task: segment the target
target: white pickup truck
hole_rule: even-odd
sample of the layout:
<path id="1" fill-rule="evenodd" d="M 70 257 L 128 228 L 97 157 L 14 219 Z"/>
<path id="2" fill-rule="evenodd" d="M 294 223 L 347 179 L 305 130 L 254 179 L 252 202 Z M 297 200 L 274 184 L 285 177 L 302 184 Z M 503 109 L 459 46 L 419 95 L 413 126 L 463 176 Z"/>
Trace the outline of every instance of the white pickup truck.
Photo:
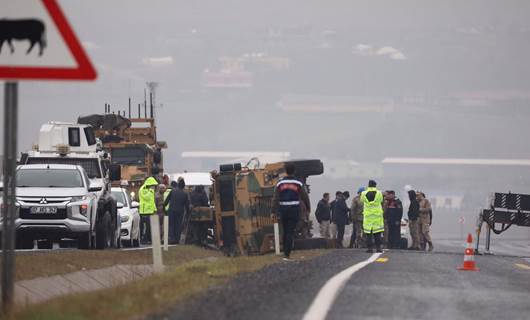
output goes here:
<path id="1" fill-rule="evenodd" d="M 77 165 L 82 167 L 88 178 L 87 186 L 97 191 L 93 191 L 97 199 L 93 208 L 91 219 L 90 231 L 88 235 L 88 243 L 84 237 L 79 243 L 79 248 L 90 248 L 103 249 L 107 247 L 120 247 L 120 219 L 118 212 L 116 200 L 111 196 L 111 181 L 121 179 L 120 166 L 111 165 L 109 157 L 98 148 L 98 143 L 91 126 L 60 122 L 50 122 L 41 126 L 38 141 L 32 150 L 22 155 L 20 164 L 63 165 Z"/>
<path id="2" fill-rule="evenodd" d="M 52 244 L 66 238 L 78 240 L 78 248 L 87 249 L 93 246 L 101 249 L 112 246 L 114 234 L 119 234 L 119 230 L 112 230 L 111 213 L 106 211 L 103 215 L 97 215 L 98 199 L 97 193 L 103 189 L 101 185 L 91 183 L 86 171 L 78 165 L 50 164 L 18 165 L 16 173 L 17 186 L 16 193 L 16 203 L 17 213 L 15 222 L 16 234 L 16 247 L 20 249 L 33 249 L 35 240 L 39 240 L 39 248 L 51 248 Z"/>

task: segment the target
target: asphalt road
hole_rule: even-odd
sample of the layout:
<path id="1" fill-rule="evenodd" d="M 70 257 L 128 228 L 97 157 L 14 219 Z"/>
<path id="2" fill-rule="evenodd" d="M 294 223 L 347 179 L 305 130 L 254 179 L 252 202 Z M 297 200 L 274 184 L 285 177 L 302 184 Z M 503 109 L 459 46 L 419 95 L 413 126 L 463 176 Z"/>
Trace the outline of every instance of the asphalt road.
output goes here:
<path id="1" fill-rule="evenodd" d="M 463 261 L 463 249 L 448 243 L 440 245 L 437 252 L 427 253 L 394 250 L 385 253 L 378 258 L 387 258 L 369 264 L 352 275 L 334 299 L 325 319 L 530 319 L 530 261 L 519 257 L 501 256 L 476 256 L 479 272 L 466 272 L 456 270 Z M 303 319 L 321 288 L 338 273 L 371 257 L 369 253 L 356 249 L 331 250 L 328 254 L 309 260 L 278 263 L 257 272 L 240 276 L 221 287 L 214 288 L 195 298 L 175 306 L 164 314 L 156 315 L 154 319 Z"/>

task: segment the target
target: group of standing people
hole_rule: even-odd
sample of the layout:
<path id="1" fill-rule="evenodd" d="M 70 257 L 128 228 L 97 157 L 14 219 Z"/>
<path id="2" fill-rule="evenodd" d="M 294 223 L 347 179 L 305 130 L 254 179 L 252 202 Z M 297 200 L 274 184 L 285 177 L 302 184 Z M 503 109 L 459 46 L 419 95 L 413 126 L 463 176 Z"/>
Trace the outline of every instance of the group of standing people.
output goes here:
<path id="1" fill-rule="evenodd" d="M 322 198 L 318 203 L 315 215 L 319 225 L 321 237 L 335 239 L 337 247 L 342 248 L 344 241 L 345 226 L 352 223 L 352 232 L 349 243 L 350 248 L 368 247 L 370 252 L 373 248 L 373 243 L 379 251 L 383 245 L 390 249 L 398 249 L 407 244 L 402 244 L 401 231 L 403 212 L 403 205 L 401 201 L 393 190 L 381 191 L 377 190 L 375 181 L 370 180 L 367 188 L 362 187 L 358 189 L 357 194 L 351 201 L 351 208 L 347 207 L 347 201 L 350 195 L 348 191 L 337 191 L 334 200 L 330 201 L 330 193 L 324 193 Z M 415 250 L 425 250 L 427 246 L 429 251 L 434 250 L 430 234 L 430 228 L 432 220 L 432 211 L 430 203 L 423 192 L 416 192 L 410 189 L 409 193 L 410 203 L 408 214 L 409 226 L 412 243 L 408 249 Z"/>
<path id="2" fill-rule="evenodd" d="M 177 181 L 172 181 L 168 187 L 167 182 L 168 179 L 163 179 L 167 183 L 160 183 L 153 177 L 148 177 L 139 190 L 139 197 L 140 203 L 139 212 L 141 220 L 140 223 L 140 240 L 142 244 L 151 244 L 151 234 L 150 215 L 157 214 L 160 218 L 161 236 L 162 234 L 162 225 L 163 217 L 167 214 L 169 221 L 168 240 L 169 244 L 179 244 L 186 219 L 190 215 L 192 207 L 209 206 L 209 202 L 208 197 L 203 186 L 196 186 L 190 195 L 185 189 L 186 185 L 184 180 L 181 176 Z"/>

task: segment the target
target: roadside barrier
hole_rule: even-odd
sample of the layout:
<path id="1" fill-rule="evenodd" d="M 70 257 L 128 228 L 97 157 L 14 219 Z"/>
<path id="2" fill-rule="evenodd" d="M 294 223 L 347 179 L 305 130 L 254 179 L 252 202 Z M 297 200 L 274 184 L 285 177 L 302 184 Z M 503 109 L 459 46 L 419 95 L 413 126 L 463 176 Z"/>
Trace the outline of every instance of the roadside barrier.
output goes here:
<path id="1" fill-rule="evenodd" d="M 160 233 L 160 227 L 159 216 L 156 214 L 150 214 L 151 234 L 152 249 L 153 257 L 153 265 L 155 273 L 162 272 L 164 269 L 162 258 L 162 253 Z"/>
<path id="2" fill-rule="evenodd" d="M 458 270 L 465 271 L 479 271 L 479 267 L 478 269 L 475 264 L 474 253 L 472 235 L 468 233 L 466 248 L 464 254 L 464 261 L 463 266 L 459 267 Z"/>

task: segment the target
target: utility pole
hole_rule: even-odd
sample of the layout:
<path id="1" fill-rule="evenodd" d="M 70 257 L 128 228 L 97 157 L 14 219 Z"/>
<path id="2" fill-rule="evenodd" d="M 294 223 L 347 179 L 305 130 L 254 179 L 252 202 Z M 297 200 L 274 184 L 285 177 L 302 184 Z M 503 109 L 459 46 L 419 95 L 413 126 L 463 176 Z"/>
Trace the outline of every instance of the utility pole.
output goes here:
<path id="1" fill-rule="evenodd" d="M 18 82 L 5 82 L 4 103 L 4 164 L 3 187 L 2 218 L 3 216 L 2 249 L 2 311 L 4 316 L 9 317 L 13 309 L 14 291 L 15 257 L 14 251 L 15 247 L 15 225 L 16 197 L 16 166 L 17 146 Z"/>

